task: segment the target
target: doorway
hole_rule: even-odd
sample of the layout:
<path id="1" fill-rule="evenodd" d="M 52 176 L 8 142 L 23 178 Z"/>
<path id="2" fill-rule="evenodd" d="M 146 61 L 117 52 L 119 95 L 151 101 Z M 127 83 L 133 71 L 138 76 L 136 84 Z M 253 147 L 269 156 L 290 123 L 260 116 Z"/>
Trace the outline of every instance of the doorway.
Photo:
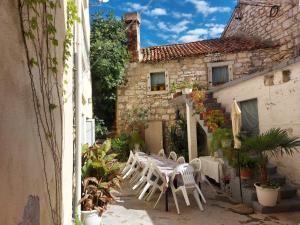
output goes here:
<path id="1" fill-rule="evenodd" d="M 207 136 L 206 132 L 203 129 L 201 125 L 197 122 L 197 152 L 198 156 L 204 156 L 208 155 L 208 151 Z"/>

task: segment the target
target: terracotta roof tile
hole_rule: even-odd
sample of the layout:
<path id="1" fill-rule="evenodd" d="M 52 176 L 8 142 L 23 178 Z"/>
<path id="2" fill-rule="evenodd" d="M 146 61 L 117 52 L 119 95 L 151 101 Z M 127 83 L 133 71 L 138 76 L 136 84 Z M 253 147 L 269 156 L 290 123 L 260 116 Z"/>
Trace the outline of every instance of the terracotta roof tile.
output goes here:
<path id="1" fill-rule="evenodd" d="M 269 48 L 273 46 L 268 43 L 263 42 L 253 39 L 248 39 L 237 37 L 231 37 L 227 38 L 224 38 L 208 40 L 194 42 L 182 44 L 177 44 L 157 46 L 150 47 L 141 49 L 143 55 L 142 62 L 147 63 L 154 63 L 187 57 L 191 57 L 196 56 L 205 55 L 213 53 L 230 53 L 244 51 L 248 51 L 256 49 L 260 49 Z"/>

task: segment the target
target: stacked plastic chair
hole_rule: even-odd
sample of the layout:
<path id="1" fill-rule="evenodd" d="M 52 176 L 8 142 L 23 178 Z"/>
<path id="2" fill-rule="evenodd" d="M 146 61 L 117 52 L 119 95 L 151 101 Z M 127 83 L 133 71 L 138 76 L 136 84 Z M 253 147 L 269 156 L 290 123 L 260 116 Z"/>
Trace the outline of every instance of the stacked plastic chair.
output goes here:
<path id="1" fill-rule="evenodd" d="M 180 212 L 176 194 L 177 192 L 181 191 L 184 197 L 185 201 L 188 207 L 190 204 L 190 202 L 188 197 L 187 190 L 192 190 L 197 203 L 199 208 L 203 211 L 204 209 L 200 200 L 199 195 L 200 195 L 203 202 L 206 203 L 206 201 L 201 191 L 194 178 L 194 170 L 192 166 L 186 163 L 179 165 L 178 165 L 175 169 L 172 176 L 170 181 L 170 185 L 174 199 L 178 215 Z M 177 187 L 174 186 L 174 181 L 176 176 L 180 175 L 182 180 L 183 184 Z"/>

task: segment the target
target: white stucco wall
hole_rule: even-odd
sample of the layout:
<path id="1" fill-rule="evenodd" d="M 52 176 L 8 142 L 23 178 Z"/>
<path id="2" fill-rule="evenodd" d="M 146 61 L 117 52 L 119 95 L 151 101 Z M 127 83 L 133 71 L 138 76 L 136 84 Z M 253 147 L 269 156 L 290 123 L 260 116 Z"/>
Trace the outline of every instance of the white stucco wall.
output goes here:
<path id="1" fill-rule="evenodd" d="M 0 224 L 10 225 L 23 224 L 23 214 L 30 195 L 38 196 L 40 208 L 32 211 L 39 217 L 39 224 L 48 225 L 52 225 L 50 210 L 48 203 L 48 198 L 45 185 L 41 152 L 32 100 L 32 96 L 25 56 L 24 46 L 22 40 L 19 21 L 17 0 L 5 0 L 0 2 L 0 18 L 1 22 L 0 45 L 0 51 L 1 53 L 0 62 L 0 136 L 1 147 L 0 154 L 0 174 L 1 180 L 0 205 L 2 209 L 8 209 L 0 211 Z M 72 196 L 73 174 L 73 141 L 74 137 L 73 120 L 73 109 L 74 105 L 73 98 L 73 57 L 69 58 L 69 73 L 63 73 L 63 69 L 61 65 L 59 74 L 64 90 L 63 121 L 63 134 L 58 133 L 57 135 L 63 135 L 62 181 L 62 225 L 68 225 L 72 224 Z M 79 71 L 82 76 L 83 81 L 81 87 L 87 101 L 82 107 L 82 113 L 85 117 L 92 118 L 92 103 L 88 103 L 88 98 L 91 98 L 91 81 L 90 77 L 88 53 L 89 49 L 89 22 L 88 1 L 81 0 L 82 7 L 86 4 L 87 8 L 82 8 L 86 17 L 87 21 L 81 24 L 81 32 L 87 32 L 86 36 L 88 45 L 84 46 L 81 53 L 87 66 L 84 71 Z M 62 7 L 57 13 L 57 21 L 58 38 L 60 45 L 58 49 L 60 55 L 62 51 L 62 41 L 64 40 L 66 0 L 61 0 Z M 50 190 L 53 195 L 55 189 L 53 183 L 53 161 L 51 156 L 47 153 L 46 158 L 47 169 L 50 179 Z M 59 128 L 59 117 L 57 114 L 57 123 Z"/>
<path id="2" fill-rule="evenodd" d="M 226 88 L 215 91 L 214 95 L 223 106 L 225 106 L 227 111 L 230 112 L 231 103 L 235 97 L 238 101 L 242 101 L 257 98 L 258 106 L 259 124 L 260 132 L 263 132 L 273 127 L 279 127 L 288 130 L 289 134 L 293 136 L 300 136 L 300 108 L 299 104 L 300 100 L 300 62 L 294 64 L 275 71 L 274 72 L 266 73 L 266 75 L 274 75 L 274 85 L 269 86 L 265 86 L 264 81 L 264 75 L 258 76 L 246 81 L 244 81 Z M 287 156 L 277 159 L 272 159 L 272 161 L 276 163 L 280 172 L 288 177 L 288 179 L 300 189 L 300 153 L 295 153 L 293 157 Z M 291 70 L 291 80 L 285 83 L 282 80 L 282 70 Z"/>

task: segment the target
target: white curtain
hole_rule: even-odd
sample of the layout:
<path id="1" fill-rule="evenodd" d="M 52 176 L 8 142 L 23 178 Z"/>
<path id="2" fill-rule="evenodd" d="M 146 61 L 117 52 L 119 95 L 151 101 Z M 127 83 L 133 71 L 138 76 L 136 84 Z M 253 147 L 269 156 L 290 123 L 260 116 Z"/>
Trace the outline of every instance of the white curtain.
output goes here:
<path id="1" fill-rule="evenodd" d="M 222 66 L 220 67 L 213 67 L 212 70 L 212 84 L 215 85 L 222 84 L 228 82 L 229 80 L 228 66 Z"/>

